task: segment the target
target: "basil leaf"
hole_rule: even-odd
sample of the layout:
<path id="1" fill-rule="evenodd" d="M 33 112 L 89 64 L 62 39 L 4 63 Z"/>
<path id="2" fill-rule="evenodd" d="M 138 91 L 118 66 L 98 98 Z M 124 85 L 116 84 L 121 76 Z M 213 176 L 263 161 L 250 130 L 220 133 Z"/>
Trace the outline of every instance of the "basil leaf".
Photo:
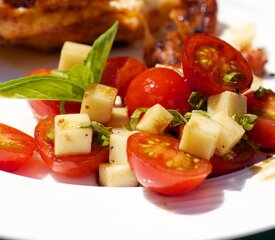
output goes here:
<path id="1" fill-rule="evenodd" d="M 36 76 L 31 76 L 20 78 L 6 82 L 0 84 L 0 97 L 10 98 L 27 99 L 59 100 L 74 101 L 81 101 L 84 93 L 85 89 L 70 81 L 66 78 L 60 76 L 52 75 L 34 75 Z"/>
<path id="2" fill-rule="evenodd" d="M 85 66 L 87 66 L 94 74 L 94 79 L 93 83 L 99 83 L 100 81 L 103 70 L 106 60 L 108 57 L 111 50 L 112 46 L 118 27 L 118 20 L 116 23 L 98 38 L 95 41 L 92 48 L 84 62 Z"/>
<path id="3" fill-rule="evenodd" d="M 68 80 L 74 84 L 77 85 L 82 88 L 85 89 L 87 88 L 88 84 L 94 81 L 93 73 L 90 69 L 85 66 L 81 64 L 75 64 L 69 72 L 68 76 Z"/>
<path id="4" fill-rule="evenodd" d="M 145 113 L 148 109 L 149 108 L 137 108 L 133 113 L 130 118 L 129 129 L 132 130 L 136 130 L 136 127 L 140 118 L 141 114 Z"/>

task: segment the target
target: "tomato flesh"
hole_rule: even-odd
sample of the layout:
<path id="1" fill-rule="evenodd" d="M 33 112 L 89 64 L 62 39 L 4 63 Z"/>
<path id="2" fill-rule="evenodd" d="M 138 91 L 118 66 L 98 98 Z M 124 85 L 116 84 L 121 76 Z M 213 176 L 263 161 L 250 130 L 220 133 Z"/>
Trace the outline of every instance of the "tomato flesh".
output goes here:
<path id="1" fill-rule="evenodd" d="M 127 147 L 127 154 L 129 163 L 140 184 L 151 191 L 167 195 L 176 195 L 185 193 L 192 190 L 201 184 L 211 171 L 212 167 L 209 161 L 196 158 L 178 149 L 179 141 L 173 137 L 162 135 L 143 133 L 135 133 L 128 138 Z"/>
<path id="2" fill-rule="evenodd" d="M 240 52 L 235 49 L 224 41 L 216 37 L 205 34 L 190 34 L 185 40 L 183 52 L 183 71 L 193 91 L 198 91 L 206 95 L 213 95 L 218 94 L 224 91 L 243 92 L 251 86 L 253 78 L 251 68 Z"/>
<path id="3" fill-rule="evenodd" d="M 88 175 L 96 171 L 101 163 L 108 161 L 109 150 L 108 147 L 102 147 L 98 145 L 94 140 L 93 143 L 91 153 L 83 155 L 63 156 L 54 156 L 54 145 L 52 141 L 46 140 L 46 136 L 50 130 L 54 128 L 54 118 L 50 117 L 39 122 L 35 129 L 35 141 L 38 147 L 38 151 L 41 157 L 51 170 L 57 173 L 70 177 L 83 177 Z"/>
<path id="4" fill-rule="evenodd" d="M 135 77 L 141 73 L 146 70 L 146 66 L 139 60 L 133 57 L 129 56 L 125 56 L 121 57 L 112 57 L 108 58 L 104 67 L 100 83 L 103 84 L 114 87 L 118 89 L 118 95 L 125 98 L 126 92 L 130 83 Z"/>
<path id="5" fill-rule="evenodd" d="M 253 129 L 247 132 L 248 137 L 255 142 L 259 144 L 261 148 L 269 150 L 275 150 L 275 93 L 270 90 L 264 90 L 264 94 L 262 96 L 258 97 L 254 95 L 254 92 L 247 94 L 247 100 L 248 112 L 252 113 L 257 115 L 258 117 L 255 124 Z"/>
<path id="6" fill-rule="evenodd" d="M 191 93 L 191 89 L 190 89 L 186 79 L 181 76 L 175 71 L 170 69 L 164 68 L 153 68 L 147 70 L 140 74 L 131 82 L 127 91 L 125 99 L 125 103 L 128 109 L 130 115 L 138 108 L 144 107 L 145 108 L 149 108 L 157 103 L 160 104 L 167 109 L 175 109 L 184 114 L 193 108 L 188 102 L 189 97 Z"/>
<path id="7" fill-rule="evenodd" d="M 32 156 L 36 150 L 36 146 L 33 138 L 30 136 L 16 129 L 1 123 L 0 124 L 0 169 L 8 172 L 12 172 L 18 169 L 26 163 Z"/>

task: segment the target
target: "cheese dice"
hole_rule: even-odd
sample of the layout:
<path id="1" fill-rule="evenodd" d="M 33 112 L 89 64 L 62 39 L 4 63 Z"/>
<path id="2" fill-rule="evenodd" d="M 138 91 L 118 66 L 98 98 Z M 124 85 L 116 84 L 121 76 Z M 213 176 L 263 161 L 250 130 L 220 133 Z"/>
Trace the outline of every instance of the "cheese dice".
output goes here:
<path id="1" fill-rule="evenodd" d="M 82 123 L 90 122 L 89 116 L 86 114 L 64 114 L 55 116 L 54 131 L 54 152 L 56 156 L 71 155 L 82 154 L 86 154 L 90 153 L 91 149 L 92 141 L 92 128 L 81 128 L 78 126 Z"/>
<path id="2" fill-rule="evenodd" d="M 139 184 L 138 183 L 136 178 L 132 172 L 129 165 L 122 165 L 106 163 L 104 163 L 99 165 L 99 179 L 100 185 L 104 186 L 113 187 L 135 187 Z"/>
<path id="3" fill-rule="evenodd" d="M 185 126 L 183 130 L 179 147 L 182 150 L 194 156 L 208 160 L 213 156 L 218 140 L 221 130 L 221 125 L 213 120 L 209 118 L 198 113 L 192 113 L 191 118 Z"/>
<path id="4" fill-rule="evenodd" d="M 100 84 L 90 84 L 84 94 L 83 101 L 82 101 L 80 113 L 85 113 L 89 115 L 91 121 L 96 121 L 104 124 L 108 122 L 110 120 L 112 112 L 117 93 L 117 89 L 115 88 Z"/>
<path id="5" fill-rule="evenodd" d="M 127 143 L 128 137 L 134 133 L 136 133 L 133 131 L 123 131 L 125 132 L 111 134 L 110 138 L 110 142 L 109 147 L 110 147 L 109 156 L 109 162 L 115 164 L 128 164 L 127 155 L 126 148 L 127 150 Z"/>
<path id="6" fill-rule="evenodd" d="M 58 69 L 59 70 L 69 70 L 76 64 L 83 64 L 86 58 L 92 47 L 88 45 L 72 42 L 66 41 L 68 42 L 65 42 L 62 48 L 59 62 Z"/>
<path id="7" fill-rule="evenodd" d="M 127 110 L 125 107 L 113 107 L 112 109 L 111 116 L 110 120 L 106 123 L 107 126 L 112 127 L 121 127 L 125 126 L 129 124 L 129 118 Z"/>
<path id="8" fill-rule="evenodd" d="M 161 134 L 170 123 L 173 119 L 173 115 L 169 113 L 166 109 L 159 104 L 156 104 L 147 110 L 144 115 L 138 123 L 136 129 L 138 130 L 147 132 L 152 133 Z"/>
<path id="9" fill-rule="evenodd" d="M 241 139 L 245 131 L 242 126 L 241 126 L 235 121 L 225 113 L 221 111 L 212 117 L 213 120 L 217 122 L 222 126 L 219 138 L 217 144 L 216 149 L 216 153 L 220 155 L 223 155 L 229 152 Z"/>
<path id="10" fill-rule="evenodd" d="M 247 113 L 247 100 L 245 96 L 233 92 L 227 91 L 226 91 L 222 93 L 221 94 L 209 96 L 207 102 L 207 111 L 210 117 L 211 116 L 212 116 L 221 111 L 222 111 L 229 115 L 230 116 L 232 116 L 236 114 L 240 114 L 242 115 Z"/>

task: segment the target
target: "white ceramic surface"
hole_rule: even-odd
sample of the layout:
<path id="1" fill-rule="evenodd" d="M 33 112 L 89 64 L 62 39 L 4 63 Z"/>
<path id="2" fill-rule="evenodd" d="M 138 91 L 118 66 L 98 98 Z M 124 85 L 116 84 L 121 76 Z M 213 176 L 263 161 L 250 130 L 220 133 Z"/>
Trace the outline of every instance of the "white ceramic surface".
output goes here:
<path id="1" fill-rule="evenodd" d="M 54 174 L 49 174 L 43 163 L 30 161 L 27 165 L 14 174 L 0 172 L 0 238 L 44 240 L 77 239 L 156 239 L 160 240 L 173 239 L 230 239 L 254 233 L 275 227 L 275 160 L 271 159 L 265 163 L 228 175 L 208 180 L 196 190 L 183 196 L 175 197 L 166 197 L 148 192 L 141 188 L 107 188 L 95 186 L 95 178 L 91 176 L 83 179 L 73 180 L 59 177 Z M 269 63 L 267 68 L 270 72 L 275 71 L 275 37 L 273 24 L 274 16 L 273 10 L 275 6 L 274 1 L 270 0 L 257 1 L 251 0 L 219 0 L 219 19 L 221 24 L 232 25 L 252 22 L 257 24 L 257 37 L 255 44 L 265 47 L 269 55 Z M 40 67 L 55 67 L 58 60 L 58 54 L 38 54 L 32 51 L 0 47 L 0 81 L 18 77 Z M 0 99 L 0 121 L 32 134 L 35 123 L 30 110 L 24 100 L 14 100 Z M 264 84 L 271 87 L 274 81 L 267 79 Z"/>

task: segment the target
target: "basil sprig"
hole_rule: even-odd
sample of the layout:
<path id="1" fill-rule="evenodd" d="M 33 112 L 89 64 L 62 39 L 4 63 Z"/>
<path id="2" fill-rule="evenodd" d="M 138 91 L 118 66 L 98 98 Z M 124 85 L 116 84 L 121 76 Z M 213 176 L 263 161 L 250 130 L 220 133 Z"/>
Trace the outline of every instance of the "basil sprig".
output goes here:
<path id="1" fill-rule="evenodd" d="M 77 101 L 81 102 L 85 91 L 89 83 L 99 83 L 106 60 L 110 52 L 118 27 L 118 21 L 113 26 L 104 33 L 95 41 L 91 50 L 85 60 L 84 64 L 77 64 L 70 69 L 70 71 L 55 71 L 51 74 L 44 75 L 28 76 L 5 82 L 0 84 L 0 97 L 11 98 L 45 100 Z"/>

